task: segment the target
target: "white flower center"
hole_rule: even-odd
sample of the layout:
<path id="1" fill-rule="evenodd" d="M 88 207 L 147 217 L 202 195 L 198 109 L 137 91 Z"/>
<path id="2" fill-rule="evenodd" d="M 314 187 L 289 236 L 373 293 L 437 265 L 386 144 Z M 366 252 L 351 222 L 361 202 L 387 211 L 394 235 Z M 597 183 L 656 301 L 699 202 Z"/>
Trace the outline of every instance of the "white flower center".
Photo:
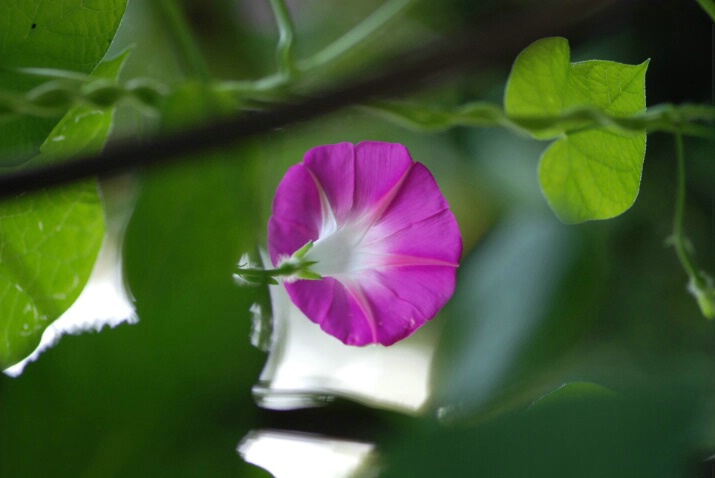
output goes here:
<path id="1" fill-rule="evenodd" d="M 375 256 L 380 253 L 374 245 L 368 246 L 363 245 L 362 241 L 367 231 L 365 225 L 361 225 L 356 221 L 334 230 L 316 240 L 312 248 L 305 256 L 305 260 L 318 262 L 311 266 L 311 270 L 322 276 L 331 276 L 350 275 L 374 265 Z"/>

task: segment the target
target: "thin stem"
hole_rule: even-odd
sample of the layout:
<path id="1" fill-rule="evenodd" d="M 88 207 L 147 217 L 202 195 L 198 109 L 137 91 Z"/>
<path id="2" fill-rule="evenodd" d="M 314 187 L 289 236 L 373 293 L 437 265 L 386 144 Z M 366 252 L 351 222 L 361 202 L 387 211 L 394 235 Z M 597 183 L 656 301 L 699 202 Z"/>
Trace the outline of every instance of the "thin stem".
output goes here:
<path id="1" fill-rule="evenodd" d="M 389 0 L 376 10 L 358 25 L 334 42 L 311 57 L 298 63 L 298 66 L 301 71 L 309 71 L 320 67 L 324 67 L 344 56 L 394 19 L 409 6 L 415 1 L 413 0 Z"/>
<path id="2" fill-rule="evenodd" d="M 277 62 L 280 75 L 285 78 L 291 78 L 298 72 L 294 60 L 293 50 L 294 34 L 294 26 L 284 0 L 269 0 L 276 20 L 279 32 L 279 39 L 277 47 Z"/>
<path id="3" fill-rule="evenodd" d="M 594 128 L 611 128 L 621 132 L 656 131 L 673 132 L 678 131 L 683 135 L 697 137 L 711 140 L 715 139 L 711 126 L 699 123 L 715 123 L 715 108 L 703 105 L 686 104 L 682 105 L 674 105 L 668 104 L 651 107 L 648 111 L 625 117 L 610 114 L 598 108 L 587 107 L 575 108 L 554 116 L 510 116 L 498 105 L 490 103 L 470 103 L 454 109 L 430 108 L 410 103 L 381 101 L 362 108 L 368 111 L 385 117 L 413 129 L 430 131 L 441 130 L 457 126 L 480 127 L 502 127 L 517 133 L 527 132 L 533 134 L 556 127 L 568 133 Z"/>
<path id="4" fill-rule="evenodd" d="M 678 130 L 675 135 L 677 163 L 677 188 L 674 223 L 673 241 L 679 261 L 689 277 L 688 290 L 695 298 L 703 316 L 709 319 L 715 319 L 715 287 L 711 278 L 704 272 L 696 268 L 687 249 L 687 241 L 685 237 L 683 227 L 685 199 L 685 165 L 682 135 Z"/>
<path id="5" fill-rule="evenodd" d="M 165 24 L 181 56 L 181 60 L 188 76 L 206 82 L 211 81 L 211 75 L 193 35 L 182 12 L 176 3 L 176 0 L 154 0 L 155 5 L 160 12 L 165 21 Z"/>
<path id="6" fill-rule="evenodd" d="M 673 229 L 673 241 L 677 256 L 682 266 L 688 275 L 692 280 L 699 280 L 699 276 L 687 251 L 687 241 L 684 235 L 684 226 L 683 228 L 686 191 L 685 163 L 684 156 L 683 138 L 681 134 L 678 130 L 675 135 L 677 167 L 677 185 L 675 211 Z"/>
<path id="7" fill-rule="evenodd" d="M 277 55 L 279 72 L 254 81 L 234 82 L 230 87 L 238 91 L 256 92 L 264 95 L 268 95 L 287 86 L 291 80 L 299 74 L 304 75 L 314 70 L 328 66 L 342 58 L 377 31 L 382 28 L 416 0 L 390 0 L 375 11 L 350 31 L 314 55 L 306 59 L 297 61 L 293 57 L 293 48 L 294 32 L 292 22 L 283 0 L 270 0 L 273 11 L 276 18 L 279 30 L 279 42 L 277 48 Z"/>

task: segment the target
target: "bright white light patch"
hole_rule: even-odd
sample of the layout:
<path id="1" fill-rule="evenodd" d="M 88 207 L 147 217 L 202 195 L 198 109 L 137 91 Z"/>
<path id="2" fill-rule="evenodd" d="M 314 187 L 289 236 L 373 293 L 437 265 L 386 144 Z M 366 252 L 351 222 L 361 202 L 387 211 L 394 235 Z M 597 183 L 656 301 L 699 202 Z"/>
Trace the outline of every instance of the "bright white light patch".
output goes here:
<path id="1" fill-rule="evenodd" d="M 275 431 L 253 431 L 238 445 L 238 452 L 245 461 L 265 469 L 276 478 L 342 478 L 351 476 L 365 461 L 373 451 L 374 445 L 365 443 L 331 439 L 321 436 Z"/>
<path id="2" fill-rule="evenodd" d="M 318 405 L 334 396 L 346 397 L 372 406 L 410 413 L 418 413 L 426 403 L 430 394 L 430 372 L 435 343 L 435 335 L 429 333 L 428 329 L 418 331 L 412 336 L 388 347 L 373 345 L 362 347 L 347 346 L 320 330 L 319 326 L 310 321 L 290 300 L 283 286 L 274 286 L 270 288 L 274 323 L 273 342 L 268 360 L 262 372 L 259 385 L 254 387 L 254 394 L 260 406 L 273 409 L 292 409 Z"/>

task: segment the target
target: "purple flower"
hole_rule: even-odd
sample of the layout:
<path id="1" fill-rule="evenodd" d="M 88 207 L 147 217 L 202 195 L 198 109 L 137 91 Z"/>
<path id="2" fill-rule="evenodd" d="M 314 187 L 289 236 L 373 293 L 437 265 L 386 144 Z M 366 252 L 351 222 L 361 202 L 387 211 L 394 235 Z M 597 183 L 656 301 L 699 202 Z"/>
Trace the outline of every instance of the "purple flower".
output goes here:
<path id="1" fill-rule="evenodd" d="M 454 292 L 458 262 L 462 251 L 462 240 L 456 221 L 430 172 L 421 164 L 413 161 L 405 147 L 399 144 L 375 142 L 363 142 L 356 145 L 345 143 L 316 147 L 307 152 L 302 162 L 289 169 L 277 189 L 268 226 L 268 250 L 273 263 L 277 268 L 308 243 L 314 243 L 302 259 L 315 262 L 309 269 L 320 276 L 319 280 L 287 280 L 285 286 L 291 300 L 309 319 L 346 344 L 359 346 L 374 343 L 390 345 L 408 336 L 438 313 Z"/>

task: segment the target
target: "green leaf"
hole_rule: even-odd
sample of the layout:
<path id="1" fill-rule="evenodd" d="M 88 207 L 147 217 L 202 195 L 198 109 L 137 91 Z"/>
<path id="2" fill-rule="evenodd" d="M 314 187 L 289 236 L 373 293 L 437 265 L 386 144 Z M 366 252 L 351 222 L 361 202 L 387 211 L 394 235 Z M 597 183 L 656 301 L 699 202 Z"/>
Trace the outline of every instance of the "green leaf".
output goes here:
<path id="1" fill-rule="evenodd" d="M 604 127 L 566 132 L 561 125 L 532 133 L 535 138 L 542 139 L 559 138 L 543 153 L 539 167 L 539 176 L 542 189 L 552 210 L 563 222 L 574 223 L 617 216 L 629 208 L 637 197 L 645 152 L 646 137 L 645 132 L 628 133 Z M 523 117 L 556 116 L 577 108 L 592 107 L 618 117 L 625 117 L 645 111 L 645 77 L 648 61 L 638 65 L 628 65 L 612 62 L 595 60 L 577 63 L 569 63 L 570 54 L 567 40 L 560 38 L 547 38 L 533 43 L 517 57 L 508 81 L 504 101 L 507 114 L 516 118 Z"/>
<path id="2" fill-rule="evenodd" d="M 542 40 L 536 41 L 519 54 L 513 65 L 505 90 L 504 106 L 507 114 L 514 116 L 554 116 L 560 114 L 564 109 L 564 101 L 563 94 L 566 89 L 570 66 L 569 61 L 570 56 L 568 42 L 562 38 L 549 38 Z M 534 135 L 539 139 L 553 138 L 561 133 L 557 128 Z"/>
<path id="3" fill-rule="evenodd" d="M 0 367 L 4 368 L 22 359 L 36 347 L 45 328 L 71 306 L 88 280 L 104 235 L 104 215 L 95 180 L 89 180 L 59 189 L 39 192 L 4 201 L 0 205 Z M 41 154 L 28 163 L 32 164 L 54 161 L 76 154 L 101 150 L 111 129 L 113 109 L 102 110 L 86 106 L 74 106 L 52 131 L 40 148 Z M 116 78 L 128 53 L 124 53 L 113 60 L 100 64 L 90 77 L 94 78 Z"/>
<path id="4" fill-rule="evenodd" d="M 0 30 L 2 37 L 0 44 L 0 56 L 2 63 L 0 70 L 0 90 L 24 93 L 43 82 L 43 78 L 18 72 L 16 68 L 51 68 L 86 73 L 91 73 L 105 54 L 121 21 L 126 5 L 126 0 L 62 0 L 52 1 L 41 0 L 37 1 L 0 1 Z M 60 118 L 20 117 L 0 122 L 0 164 L 17 165 L 37 155 L 39 146 Z"/>

